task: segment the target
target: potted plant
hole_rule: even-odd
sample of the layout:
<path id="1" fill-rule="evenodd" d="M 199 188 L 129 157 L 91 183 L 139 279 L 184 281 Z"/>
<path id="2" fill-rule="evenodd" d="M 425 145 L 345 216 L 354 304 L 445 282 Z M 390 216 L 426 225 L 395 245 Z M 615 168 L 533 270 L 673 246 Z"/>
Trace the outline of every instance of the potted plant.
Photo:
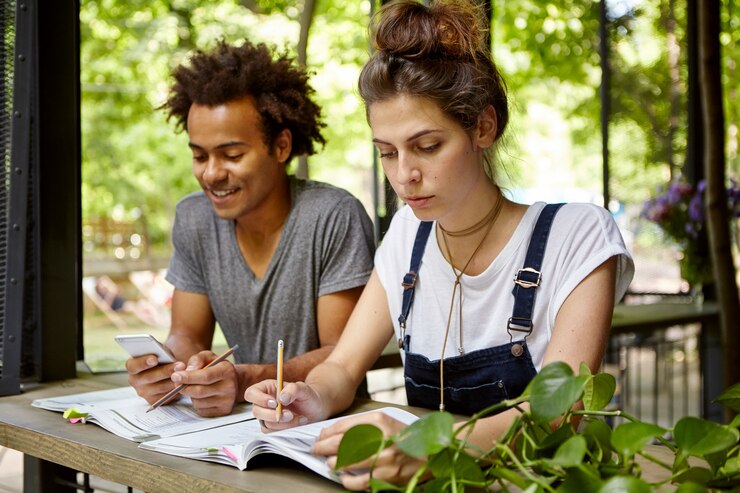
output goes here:
<path id="1" fill-rule="evenodd" d="M 468 490 L 488 490 L 536 492 L 625 492 L 676 491 L 682 493 L 725 490 L 740 491 L 740 415 L 727 425 L 685 416 L 669 429 L 641 421 L 620 410 L 608 410 L 616 387 L 615 377 L 605 373 L 592 374 L 584 363 L 577 376 L 566 363 L 556 362 L 545 366 L 520 397 L 502 402 L 480 412 L 461 424 L 455 424 L 453 415 L 445 412 L 431 412 L 395 436 L 385 437 L 374 425 L 359 425 L 348 431 L 341 442 L 338 454 L 337 468 L 372 457 L 383 449 L 394 444 L 407 454 L 428 459 L 407 485 L 399 487 L 371 478 L 371 491 L 442 492 L 460 492 Z M 464 438 L 476 420 L 507 407 L 516 407 L 521 413 L 504 434 L 488 451 L 471 448 Z M 715 400 L 737 412 L 740 408 L 740 384 L 736 384 Z M 664 480 L 652 481 L 642 477 L 639 456 L 665 470 Z M 660 459 L 653 452 L 656 441 L 670 451 L 672 464 Z M 612 429 L 605 421 L 605 417 L 622 418 L 623 422 Z M 430 471 L 432 480 L 419 482 Z M 573 424 L 574 419 L 580 419 L 578 431 Z M 530 403 L 528 409 L 521 406 L 526 402 Z"/>
<path id="2" fill-rule="evenodd" d="M 659 227 L 668 238 L 681 249 L 680 267 L 681 277 L 691 285 L 699 287 L 703 284 L 711 281 L 713 276 L 711 264 L 708 254 L 701 247 L 701 233 L 705 228 L 704 196 L 707 183 L 703 179 L 695 186 L 681 180 L 675 180 L 664 190 L 660 187 L 658 195 L 643 203 L 642 216 Z M 740 188 L 735 180 L 730 180 L 727 189 L 727 206 L 733 221 L 740 216 Z"/>

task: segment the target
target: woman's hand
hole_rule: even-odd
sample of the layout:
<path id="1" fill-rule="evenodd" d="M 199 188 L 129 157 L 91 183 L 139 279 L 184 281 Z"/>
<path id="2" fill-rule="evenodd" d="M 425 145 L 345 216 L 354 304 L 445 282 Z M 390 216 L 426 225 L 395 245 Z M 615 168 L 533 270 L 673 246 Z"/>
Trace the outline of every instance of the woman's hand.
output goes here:
<path id="1" fill-rule="evenodd" d="M 282 391 L 279 397 L 282 407 L 282 411 L 278 421 L 276 396 L 277 390 L 277 380 L 265 380 L 247 388 L 244 395 L 246 401 L 253 404 L 252 413 L 261 423 L 263 431 L 275 431 L 326 419 L 319 395 L 308 385 L 302 382 L 284 384 Z"/>
<path id="2" fill-rule="evenodd" d="M 372 465 L 372 477 L 397 485 L 405 485 L 422 466 L 426 462 L 426 458 L 417 458 L 408 456 L 394 445 L 383 450 L 376 459 L 370 458 L 361 462 L 344 467 L 339 471 L 343 486 L 351 490 L 364 490 L 369 488 L 370 469 Z M 322 430 L 314 445 L 312 452 L 316 455 L 327 456 L 328 465 L 333 468 L 336 464 L 338 448 L 342 438 L 349 429 L 360 424 L 370 424 L 379 428 L 385 437 L 397 434 L 408 425 L 379 412 L 350 417 L 342 420 Z"/>

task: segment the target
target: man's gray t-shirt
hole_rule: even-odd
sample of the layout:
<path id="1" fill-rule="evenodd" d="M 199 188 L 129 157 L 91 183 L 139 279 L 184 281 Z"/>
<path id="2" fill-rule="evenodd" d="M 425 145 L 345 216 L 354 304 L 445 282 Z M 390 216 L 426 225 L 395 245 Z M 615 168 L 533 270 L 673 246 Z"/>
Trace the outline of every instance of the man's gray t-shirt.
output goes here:
<path id="1" fill-rule="evenodd" d="M 346 191 L 323 183 L 290 179 L 292 207 L 283 228 L 279 242 L 263 278 L 258 279 L 243 258 L 236 237 L 234 221 L 221 219 L 215 213 L 208 198 L 200 191 L 182 199 L 177 206 L 172 236 L 174 249 L 166 279 L 179 290 L 207 295 L 216 319 L 223 331 L 229 345 L 240 344 L 235 356 L 238 363 L 267 363 L 276 361 L 277 341 L 282 338 L 285 343 L 285 357 L 290 358 L 319 347 L 316 305 L 317 297 L 365 285 L 372 270 L 374 244 L 372 223 L 360 202 Z"/>

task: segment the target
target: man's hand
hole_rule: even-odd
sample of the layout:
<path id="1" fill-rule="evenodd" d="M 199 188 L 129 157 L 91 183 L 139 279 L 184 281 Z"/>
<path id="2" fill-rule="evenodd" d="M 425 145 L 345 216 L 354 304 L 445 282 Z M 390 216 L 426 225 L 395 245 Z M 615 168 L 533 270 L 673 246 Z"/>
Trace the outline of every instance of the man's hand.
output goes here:
<path id="1" fill-rule="evenodd" d="M 228 361 L 223 361 L 208 368 L 204 368 L 219 356 L 214 353 L 206 350 L 193 355 L 188 361 L 187 365 L 181 362 L 175 363 L 174 371 L 171 375 L 171 382 L 175 385 L 188 384 L 181 393 L 191 397 L 195 411 L 200 415 L 207 417 L 222 416 L 230 414 L 238 398 L 239 390 L 239 384 L 237 372 L 233 364 Z"/>
<path id="2" fill-rule="evenodd" d="M 128 378 L 129 384 L 136 390 L 137 394 L 146 400 L 150 405 L 154 403 L 174 388 L 171 376 L 177 363 L 174 363 L 158 365 L 158 361 L 156 355 L 146 355 L 128 359 L 125 365 L 129 375 Z"/>

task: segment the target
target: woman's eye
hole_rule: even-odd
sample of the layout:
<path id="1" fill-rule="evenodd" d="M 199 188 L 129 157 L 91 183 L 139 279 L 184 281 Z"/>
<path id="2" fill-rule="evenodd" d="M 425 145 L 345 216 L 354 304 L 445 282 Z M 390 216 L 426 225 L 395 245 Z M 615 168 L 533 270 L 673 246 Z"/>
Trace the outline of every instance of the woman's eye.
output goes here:
<path id="1" fill-rule="evenodd" d="M 193 155 L 193 160 L 197 162 L 203 162 L 207 160 L 207 157 L 204 155 Z"/>
<path id="2" fill-rule="evenodd" d="M 389 151 L 385 152 L 379 151 L 379 155 L 381 159 L 390 158 L 394 157 L 397 155 L 397 151 Z"/>
<path id="3" fill-rule="evenodd" d="M 437 144 L 439 143 L 428 146 L 422 146 L 420 147 L 421 151 L 428 153 L 434 152 L 435 151 L 439 148 L 440 144 Z"/>
<path id="4" fill-rule="evenodd" d="M 238 154 L 234 155 L 225 155 L 226 159 L 233 161 L 236 161 L 240 159 L 244 155 L 242 154 Z"/>

